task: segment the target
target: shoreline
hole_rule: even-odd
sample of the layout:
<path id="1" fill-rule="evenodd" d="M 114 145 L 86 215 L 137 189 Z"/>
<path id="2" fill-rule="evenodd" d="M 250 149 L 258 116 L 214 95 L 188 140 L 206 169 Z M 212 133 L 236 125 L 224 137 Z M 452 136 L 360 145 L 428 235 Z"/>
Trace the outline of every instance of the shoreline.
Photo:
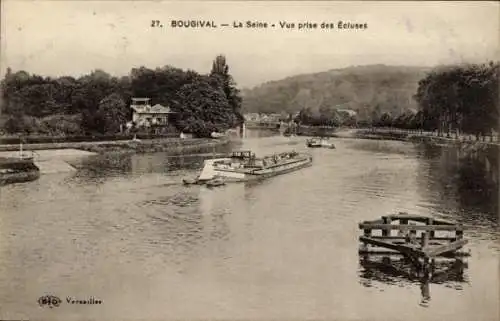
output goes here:
<path id="1" fill-rule="evenodd" d="M 433 133 L 428 132 L 423 134 L 418 131 L 406 131 L 402 130 L 394 131 L 389 131 L 377 129 L 361 128 L 349 129 L 338 129 L 334 132 L 325 134 L 325 136 L 333 138 L 367 139 L 368 140 L 394 140 L 418 143 L 423 142 L 427 142 L 437 144 L 452 144 L 461 145 L 465 144 L 470 145 L 500 146 L 500 142 L 496 140 L 491 141 L 489 138 L 485 140 L 465 139 L 469 136 L 460 136 L 460 138 L 441 136 L 437 136 Z M 301 134 L 297 136 L 314 137 L 319 135 L 307 134 Z"/>
<path id="2" fill-rule="evenodd" d="M 406 131 L 402 130 L 398 131 L 389 131 L 366 129 L 357 129 L 352 134 L 350 138 L 368 139 L 377 140 L 394 140 L 412 142 L 418 143 L 425 142 L 436 144 L 463 145 L 474 145 L 495 146 L 499 146 L 500 144 L 497 140 L 489 140 L 492 138 L 476 140 L 478 139 L 469 139 L 470 135 L 455 137 L 454 135 L 449 137 L 443 136 L 437 136 L 432 132 Z"/>
<path id="3" fill-rule="evenodd" d="M 157 138 L 159 139 L 133 140 L 103 141 L 91 142 L 73 142 L 51 143 L 29 144 L 23 144 L 23 151 L 30 151 L 72 149 L 81 150 L 98 154 L 116 153 L 123 154 L 137 154 L 159 152 L 166 152 L 170 155 L 177 155 L 185 153 L 201 153 L 210 151 L 214 148 L 224 146 L 230 143 L 230 138 L 219 139 L 203 138 L 191 138 L 187 139 L 175 138 Z M 19 151 L 20 146 L 17 144 L 10 144 L 8 145 L 0 145 L 0 152 L 14 152 Z"/>

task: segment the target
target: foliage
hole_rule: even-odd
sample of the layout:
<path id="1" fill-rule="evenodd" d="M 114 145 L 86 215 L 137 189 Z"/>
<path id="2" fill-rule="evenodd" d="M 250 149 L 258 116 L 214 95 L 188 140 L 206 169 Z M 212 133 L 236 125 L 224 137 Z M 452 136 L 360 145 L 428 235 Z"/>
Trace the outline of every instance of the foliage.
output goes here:
<path id="1" fill-rule="evenodd" d="M 219 78 L 225 95 L 228 102 L 229 106 L 231 106 L 233 112 L 236 117 L 231 127 L 235 126 L 240 125 L 244 122 L 244 118 L 242 112 L 242 99 L 240 95 L 240 91 L 234 86 L 236 85 L 232 77 L 229 73 L 229 67 L 226 63 L 226 59 L 224 55 L 218 55 L 214 61 L 210 75 L 210 76 Z"/>
<path id="2" fill-rule="evenodd" d="M 100 129 L 99 127 L 100 133 L 114 133 L 119 132 L 121 128 L 127 121 L 129 117 L 129 111 L 121 95 L 117 93 L 113 93 L 102 100 L 99 104 L 99 108 L 95 116 L 100 119 L 99 123 L 103 125 Z"/>
<path id="3" fill-rule="evenodd" d="M 308 107 L 301 110 L 295 120 L 298 123 L 311 126 L 339 126 L 341 122 L 338 112 L 334 109 L 326 107 L 323 107 L 318 110 L 314 110 Z"/>
<path id="4" fill-rule="evenodd" d="M 211 76 L 202 76 L 191 70 L 186 71 L 170 66 L 153 69 L 149 69 L 145 67 L 133 68 L 127 77 L 114 77 L 101 70 L 94 70 L 90 74 L 77 78 L 67 76 L 54 78 L 31 75 L 25 71 L 14 72 L 8 67 L 5 78 L 1 81 L 2 96 L 0 100 L 3 120 L 3 130 L 8 133 L 39 133 L 55 135 L 96 134 L 113 134 L 120 131 L 120 125 L 124 125 L 132 116 L 128 103 L 132 97 L 149 97 L 153 104 L 157 103 L 175 108 L 181 116 L 182 123 L 175 123 L 176 127 L 187 127 L 200 133 L 208 130 L 232 127 L 242 121 L 241 108 L 241 97 L 229 72 L 229 68 L 224 57 L 220 55 L 215 59 Z"/>
<path id="5" fill-rule="evenodd" d="M 493 130 L 498 132 L 499 118 L 499 88 L 500 64 L 491 62 L 488 64 L 459 66 L 437 69 L 433 71 L 420 81 L 416 96 L 422 111 L 422 123 L 425 129 L 443 131 L 459 130 L 468 133 L 479 135 L 489 134 Z"/>
<path id="6" fill-rule="evenodd" d="M 236 121 L 236 117 L 223 89 L 224 88 L 219 77 L 209 76 L 199 76 L 195 81 L 182 87 L 179 92 L 179 102 L 174 108 L 178 113 L 178 125 L 180 130 L 191 132 L 202 137 L 209 137 L 212 132 L 224 131 L 230 128 Z"/>

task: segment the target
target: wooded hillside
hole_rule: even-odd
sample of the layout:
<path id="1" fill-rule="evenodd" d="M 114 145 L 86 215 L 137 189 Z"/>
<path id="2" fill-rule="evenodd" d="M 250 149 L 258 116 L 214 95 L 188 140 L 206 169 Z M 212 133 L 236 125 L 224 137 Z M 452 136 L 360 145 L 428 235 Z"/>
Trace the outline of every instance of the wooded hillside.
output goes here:
<path id="1" fill-rule="evenodd" d="M 284 111 L 291 113 L 299 112 L 302 108 L 311 108 L 312 110 L 341 105 L 339 108 L 351 109 L 358 112 L 358 120 L 370 120 L 373 110 L 380 114 L 388 112 L 396 116 L 410 108 L 417 109 L 417 104 L 413 97 L 417 91 L 419 81 L 425 77 L 430 68 L 376 65 L 337 69 L 319 73 L 300 75 L 265 83 L 255 88 L 243 90 L 243 109 L 245 113 L 257 112 L 262 113 L 277 113 Z"/>

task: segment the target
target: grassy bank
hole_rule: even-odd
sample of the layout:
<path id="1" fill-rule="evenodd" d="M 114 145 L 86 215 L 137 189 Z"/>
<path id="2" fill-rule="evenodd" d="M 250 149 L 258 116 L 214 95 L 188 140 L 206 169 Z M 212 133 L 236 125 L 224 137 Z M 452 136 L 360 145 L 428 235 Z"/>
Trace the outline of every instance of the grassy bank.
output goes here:
<path id="1" fill-rule="evenodd" d="M 139 133 L 135 135 L 131 134 L 98 135 L 88 136 L 81 135 L 61 136 L 39 135 L 30 135 L 21 137 L 17 135 L 7 136 L 6 135 L 0 136 L 0 145 L 9 145 L 18 144 L 21 142 L 24 144 L 38 144 L 61 143 L 90 142 L 115 141 L 124 141 L 131 140 L 135 137 L 139 139 L 143 139 L 174 138 L 179 137 L 179 133 L 163 134 L 149 134 Z"/>
<path id="2" fill-rule="evenodd" d="M 381 131 L 369 129 L 359 129 L 352 133 L 353 138 L 365 139 L 380 140 L 390 140 L 409 141 L 409 135 L 407 132 L 385 131 Z"/>
<path id="3" fill-rule="evenodd" d="M 98 144 L 82 146 L 80 149 L 101 154 L 108 153 L 114 153 L 127 154 L 142 153 L 165 152 L 171 155 L 192 154 L 212 152 L 215 148 L 229 144 L 229 139 L 186 139 L 172 138 L 170 139 L 157 139 L 140 141 L 116 142 Z"/>
<path id="4" fill-rule="evenodd" d="M 223 146 L 229 143 L 229 139 L 201 139 L 159 138 L 155 139 L 150 139 L 134 141 L 130 140 L 78 142 L 43 143 L 39 144 L 23 144 L 23 150 L 38 150 L 61 149 L 78 149 L 102 154 L 105 153 L 139 153 L 162 152 L 166 152 L 170 154 L 175 155 L 186 153 L 200 153 L 211 152 L 216 147 Z M 19 150 L 19 144 L 11 144 L 7 145 L 0 145 L 0 151 L 15 151 Z"/>

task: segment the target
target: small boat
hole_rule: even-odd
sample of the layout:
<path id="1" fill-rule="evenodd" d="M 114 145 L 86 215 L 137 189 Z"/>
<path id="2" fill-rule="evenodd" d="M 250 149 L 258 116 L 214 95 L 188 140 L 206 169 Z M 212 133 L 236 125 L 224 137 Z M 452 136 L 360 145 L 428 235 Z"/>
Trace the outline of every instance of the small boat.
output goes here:
<path id="1" fill-rule="evenodd" d="M 270 155 L 258 159 L 252 151 L 234 151 L 230 157 L 206 160 L 203 168 L 198 178 L 198 182 L 208 182 L 220 177 L 226 182 L 239 182 L 248 181 L 271 177 L 300 169 L 312 165 L 312 157 L 308 154 L 301 154 L 294 151 Z"/>
<path id="2" fill-rule="evenodd" d="M 208 187 L 214 187 L 218 186 L 225 185 L 225 182 L 223 178 L 219 177 L 215 177 L 215 178 L 208 180 L 200 180 L 199 178 L 193 179 L 183 179 L 184 186 L 185 185 L 205 185 Z"/>
<path id="3" fill-rule="evenodd" d="M 216 139 L 218 138 L 222 138 L 228 136 L 225 133 L 213 132 L 211 133 L 211 137 Z"/>
<path id="4" fill-rule="evenodd" d="M 183 179 L 183 181 L 184 185 L 194 185 L 199 184 L 199 183 L 198 179 L 194 179 L 187 178 Z"/>
<path id="5" fill-rule="evenodd" d="M 33 156 L 26 156 L 21 152 L 19 157 L 0 157 L 0 186 L 15 183 L 20 183 L 32 181 L 37 180 L 40 176 L 40 169 L 35 165 Z"/>
<path id="6" fill-rule="evenodd" d="M 334 149 L 336 148 L 334 144 L 329 142 L 328 143 L 328 138 L 320 137 L 322 138 L 316 138 L 308 139 L 306 142 L 307 147 L 312 148 L 325 148 Z"/>
<path id="7" fill-rule="evenodd" d="M 225 183 L 224 179 L 220 177 L 217 177 L 213 179 L 208 181 L 205 183 L 207 187 L 215 187 L 225 185 Z"/>

